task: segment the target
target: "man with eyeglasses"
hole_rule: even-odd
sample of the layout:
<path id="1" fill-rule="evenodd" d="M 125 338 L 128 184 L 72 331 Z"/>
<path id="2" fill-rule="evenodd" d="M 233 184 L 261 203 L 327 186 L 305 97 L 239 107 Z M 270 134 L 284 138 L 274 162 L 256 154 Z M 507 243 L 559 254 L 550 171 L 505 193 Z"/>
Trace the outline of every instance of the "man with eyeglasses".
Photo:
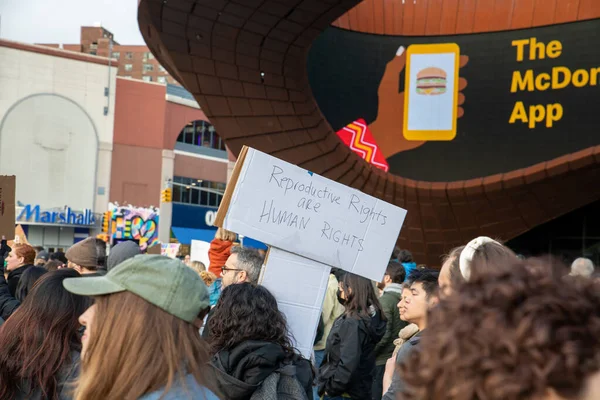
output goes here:
<path id="1" fill-rule="evenodd" d="M 221 267 L 222 275 L 222 289 L 232 284 L 238 284 L 246 282 L 257 285 L 261 269 L 264 262 L 264 258 L 256 249 L 250 248 L 245 248 L 238 246 L 231 247 L 231 253 L 224 266 Z M 210 336 L 208 326 L 214 307 L 208 314 L 204 327 L 202 331 L 202 337 L 206 339 Z"/>
<path id="2" fill-rule="evenodd" d="M 257 283 L 264 260 L 264 259 L 255 249 L 236 246 L 231 248 L 231 254 L 222 268 L 222 287 L 224 288 L 232 284 L 235 284 L 247 282 L 256 285 Z"/>

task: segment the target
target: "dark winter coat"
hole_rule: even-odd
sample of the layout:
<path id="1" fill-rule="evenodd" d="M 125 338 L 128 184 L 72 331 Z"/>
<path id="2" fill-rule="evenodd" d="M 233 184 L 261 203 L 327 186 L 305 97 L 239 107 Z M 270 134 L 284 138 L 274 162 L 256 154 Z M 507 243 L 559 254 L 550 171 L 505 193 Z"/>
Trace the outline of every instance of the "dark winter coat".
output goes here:
<path id="1" fill-rule="evenodd" d="M 401 298 L 402 288 L 400 284 L 393 284 L 384 289 L 384 292 L 379 300 L 387 320 L 386 332 L 381 340 L 375 348 L 376 360 L 376 365 L 378 366 L 385 365 L 388 359 L 392 357 L 395 347 L 394 342 L 398 337 L 400 330 L 407 326 L 406 322 L 401 320 L 398 307 L 398 304 Z"/>
<path id="2" fill-rule="evenodd" d="M 408 341 L 403 344 L 398 353 L 396 357 L 396 365 L 401 363 L 408 358 L 411 352 L 415 351 L 420 345 L 421 335 L 422 331 L 411 337 Z M 397 368 L 392 379 L 392 382 L 388 390 L 384 395 L 382 400 L 396 400 L 401 392 L 402 393 L 405 388 L 405 384 L 399 373 Z"/>
<path id="3" fill-rule="evenodd" d="M 4 273 L 4 264 L 5 258 L 7 258 L 9 254 L 12 250 L 8 245 L 6 240 L 0 240 L 0 272 Z"/>
<path id="4" fill-rule="evenodd" d="M 20 303 L 10 292 L 9 286 L 5 279 L 4 275 L 0 273 L 0 318 L 5 320 L 9 318 L 15 311 L 20 305 Z M 14 272 L 19 270 L 15 270 Z"/>
<path id="5" fill-rule="evenodd" d="M 344 314 L 335 321 L 327 341 L 324 360 L 319 370 L 318 378 L 319 392 L 322 396 L 325 392 L 330 398 L 347 394 L 354 400 L 371 399 L 373 375 L 375 364 L 375 347 L 384 335 L 387 323 L 382 318 L 379 311 L 370 318 L 362 318 L 358 319 Z"/>
<path id="6" fill-rule="evenodd" d="M 9 272 L 7 280 L 8 285 L 10 293 L 12 297 L 16 297 L 16 292 L 18 284 L 22 275 L 28 268 L 34 265 L 27 264 L 20 267 L 14 270 Z"/>
<path id="7" fill-rule="evenodd" d="M 297 355 L 290 359 L 281 346 L 273 343 L 261 341 L 246 341 L 230 350 L 223 350 L 212 357 L 211 364 L 219 389 L 227 400 L 249 400 L 268 377 L 289 363 L 295 366 L 296 378 L 305 391 L 308 399 L 313 400 L 312 389 L 313 372 L 310 362 Z"/>
<path id="8" fill-rule="evenodd" d="M 58 400 L 68 400 L 72 399 L 72 388 L 70 385 L 74 380 L 78 378 L 80 369 L 80 356 L 79 352 L 73 351 L 71 353 L 71 360 L 62 367 L 57 376 L 57 388 Z M 41 389 L 35 389 L 31 394 L 26 391 L 22 391 L 16 394 L 15 400 L 42 400 L 46 399 L 42 394 Z M 28 387 L 28 385 L 24 383 L 23 387 Z"/>

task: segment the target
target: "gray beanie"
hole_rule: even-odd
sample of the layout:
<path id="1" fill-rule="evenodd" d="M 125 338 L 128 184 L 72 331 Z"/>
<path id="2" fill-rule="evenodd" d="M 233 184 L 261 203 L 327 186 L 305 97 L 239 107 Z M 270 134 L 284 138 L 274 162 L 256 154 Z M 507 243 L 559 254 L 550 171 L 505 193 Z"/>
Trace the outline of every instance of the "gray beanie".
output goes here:
<path id="1" fill-rule="evenodd" d="M 134 257 L 142 253 L 139 247 L 135 242 L 131 241 L 125 241 L 118 244 L 112 248 L 108 257 L 107 262 L 107 270 L 109 271 L 126 260 Z"/>

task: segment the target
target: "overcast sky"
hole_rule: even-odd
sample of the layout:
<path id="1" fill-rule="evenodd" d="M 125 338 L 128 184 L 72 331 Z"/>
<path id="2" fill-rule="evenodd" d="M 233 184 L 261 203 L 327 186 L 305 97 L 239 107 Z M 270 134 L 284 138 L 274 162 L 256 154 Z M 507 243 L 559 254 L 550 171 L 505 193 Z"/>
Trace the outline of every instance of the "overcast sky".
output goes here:
<path id="1" fill-rule="evenodd" d="M 137 22 L 137 0 L 0 0 L 0 38 L 29 43 L 61 43 L 66 44 L 79 43 L 81 26 L 90 26 L 97 22 L 101 22 L 103 27 L 112 32 L 116 41 L 122 44 L 144 44 Z"/>

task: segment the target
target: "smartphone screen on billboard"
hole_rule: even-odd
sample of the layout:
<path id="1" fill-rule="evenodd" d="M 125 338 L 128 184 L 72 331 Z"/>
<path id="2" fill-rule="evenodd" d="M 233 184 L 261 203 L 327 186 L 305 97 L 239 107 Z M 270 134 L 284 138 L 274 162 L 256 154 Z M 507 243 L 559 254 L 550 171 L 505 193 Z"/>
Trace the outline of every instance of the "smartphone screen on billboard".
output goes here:
<path id="1" fill-rule="evenodd" d="M 458 45 L 454 43 L 441 44 L 412 45 L 408 47 L 406 56 L 404 118 L 403 135 L 407 140 L 424 141 L 445 141 L 452 140 L 456 135 L 456 128 L 460 50 Z"/>

